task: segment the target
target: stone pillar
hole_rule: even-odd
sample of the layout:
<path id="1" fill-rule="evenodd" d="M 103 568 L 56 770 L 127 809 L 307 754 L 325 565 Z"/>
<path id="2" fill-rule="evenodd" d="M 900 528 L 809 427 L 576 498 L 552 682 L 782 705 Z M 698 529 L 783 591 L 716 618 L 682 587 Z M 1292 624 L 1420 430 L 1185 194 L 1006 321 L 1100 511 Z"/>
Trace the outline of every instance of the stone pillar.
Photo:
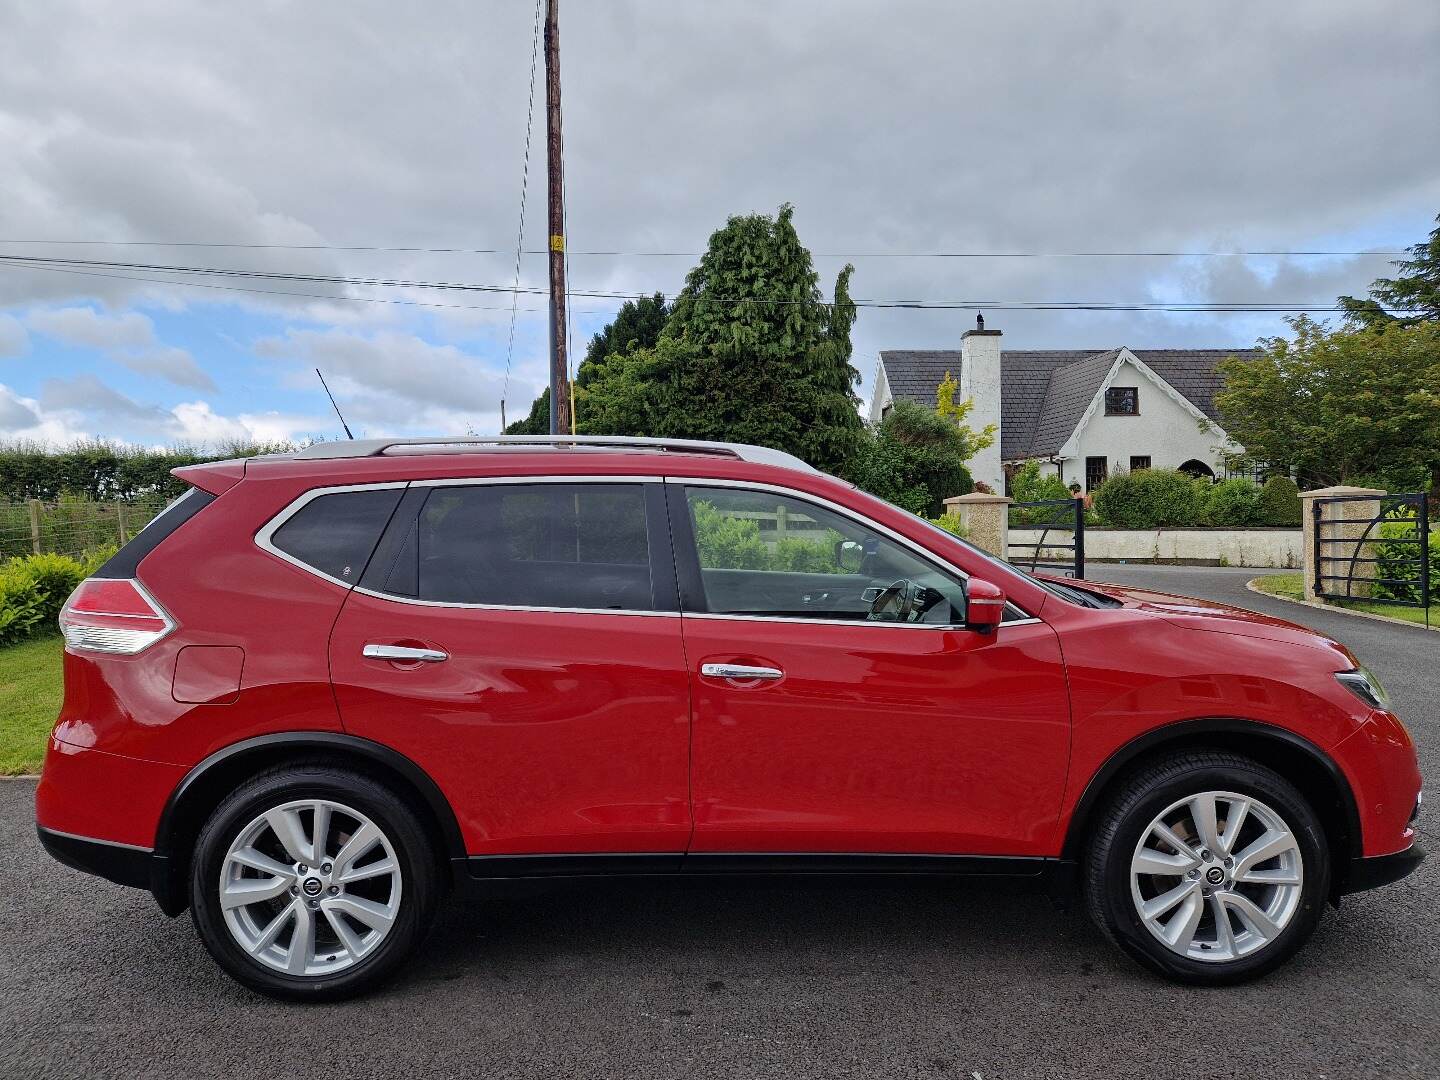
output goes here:
<path id="1" fill-rule="evenodd" d="M 1008 510 L 1013 500 L 1004 496 L 976 492 L 943 500 L 947 511 L 957 513 L 966 532 L 966 539 L 986 551 L 1008 561 Z"/>
<path id="2" fill-rule="evenodd" d="M 1346 519 L 1369 519 L 1377 513 L 1380 504 L 1366 501 L 1318 504 L 1321 514 L 1318 526 L 1321 538 L 1327 540 L 1354 540 L 1354 543 L 1326 543 L 1320 553 L 1330 558 L 1319 565 L 1328 568 L 1317 572 L 1315 545 L 1317 523 L 1315 517 L 1316 499 L 1352 496 L 1386 495 L 1384 490 L 1350 486 L 1337 486 L 1301 492 L 1302 514 L 1302 567 L 1305 599 L 1316 600 L 1316 572 L 1331 574 L 1352 574 L 1350 558 L 1358 555 L 1361 559 L 1374 557 L 1375 547 L 1369 540 L 1378 539 L 1378 526 L 1370 530 L 1369 537 L 1363 545 L 1358 540 L 1367 530 L 1366 523 L 1344 524 L 1333 523 Z M 1353 566 L 1354 582 L 1348 586 L 1350 596 L 1369 597 L 1372 586 L 1360 578 L 1374 578 L 1376 565 L 1372 562 L 1355 562 Z M 1327 592 L 1346 592 L 1347 584 L 1342 581 L 1326 581 Z"/>

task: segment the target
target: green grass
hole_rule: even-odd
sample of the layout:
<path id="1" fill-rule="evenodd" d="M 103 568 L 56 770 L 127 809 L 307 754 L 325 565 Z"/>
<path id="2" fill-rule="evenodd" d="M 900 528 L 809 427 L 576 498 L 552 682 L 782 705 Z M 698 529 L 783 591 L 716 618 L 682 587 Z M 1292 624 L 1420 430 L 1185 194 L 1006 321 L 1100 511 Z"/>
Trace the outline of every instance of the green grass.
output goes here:
<path id="1" fill-rule="evenodd" d="M 1383 616 L 1420 624 L 1426 624 L 1426 611 L 1420 608 L 1373 601 L 1345 600 L 1326 600 L 1327 605 Z M 1266 575 L 1253 580 L 1255 587 L 1263 592 L 1286 598 L 1300 600 L 1304 599 L 1304 584 L 1302 575 L 1298 573 Z M 1440 625 L 1440 611 L 1433 602 L 1430 608 L 1432 625 Z"/>
<path id="2" fill-rule="evenodd" d="M 0 649 L 0 776 L 39 772 L 48 735 L 59 713 L 62 695 L 62 639 L 56 634 Z"/>

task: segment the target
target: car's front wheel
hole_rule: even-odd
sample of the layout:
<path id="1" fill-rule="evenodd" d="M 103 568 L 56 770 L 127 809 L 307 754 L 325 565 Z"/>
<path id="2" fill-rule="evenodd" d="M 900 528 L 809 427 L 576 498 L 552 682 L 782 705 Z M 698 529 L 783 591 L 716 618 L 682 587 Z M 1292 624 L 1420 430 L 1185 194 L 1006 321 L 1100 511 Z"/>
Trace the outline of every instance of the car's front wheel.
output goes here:
<path id="1" fill-rule="evenodd" d="M 1330 855 L 1320 820 L 1300 792 L 1280 775 L 1248 758 L 1226 753 L 1196 751 L 1160 760 L 1132 777 L 1102 814 L 1090 842 L 1085 878 L 1088 906 L 1099 927 L 1129 954 L 1167 977 L 1194 984 L 1232 984 L 1264 975 L 1285 961 L 1302 946 L 1317 927 L 1330 886 Z"/>
<path id="2" fill-rule="evenodd" d="M 275 769 L 242 785 L 217 807 L 198 837 L 190 879 L 193 920 L 211 954 L 229 974 L 245 985 L 266 995 L 299 1000 L 335 1000 L 365 991 L 390 974 L 420 942 L 431 920 L 440 886 L 436 860 L 419 819 L 402 798 L 372 778 L 321 764 L 302 764 Z"/>

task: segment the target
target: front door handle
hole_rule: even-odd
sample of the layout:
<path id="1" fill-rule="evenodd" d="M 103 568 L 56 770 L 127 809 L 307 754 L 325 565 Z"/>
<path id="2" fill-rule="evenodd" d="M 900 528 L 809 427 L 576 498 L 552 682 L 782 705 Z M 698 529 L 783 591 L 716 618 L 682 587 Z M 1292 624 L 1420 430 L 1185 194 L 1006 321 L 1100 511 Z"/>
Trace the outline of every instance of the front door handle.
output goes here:
<path id="1" fill-rule="evenodd" d="M 362 654 L 365 658 L 398 661 L 442 662 L 449 658 L 449 653 L 435 649 L 369 643 L 363 647 Z"/>
<path id="2" fill-rule="evenodd" d="M 752 680 L 777 680 L 783 677 L 783 671 L 778 668 L 724 663 L 704 663 L 700 669 L 701 676 L 743 681 Z"/>

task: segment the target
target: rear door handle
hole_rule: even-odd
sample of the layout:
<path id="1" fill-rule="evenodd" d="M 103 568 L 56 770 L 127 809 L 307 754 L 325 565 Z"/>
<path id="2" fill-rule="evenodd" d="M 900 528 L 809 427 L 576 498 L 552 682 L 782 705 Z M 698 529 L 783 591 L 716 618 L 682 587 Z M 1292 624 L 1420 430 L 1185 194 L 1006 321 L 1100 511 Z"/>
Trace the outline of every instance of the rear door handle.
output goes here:
<path id="1" fill-rule="evenodd" d="M 398 661 L 442 662 L 449 658 L 449 653 L 435 649 L 369 643 L 363 647 L 362 654 L 365 658 Z"/>
<path id="2" fill-rule="evenodd" d="M 700 671 L 701 675 L 707 677 L 735 680 L 777 680 L 783 677 L 783 671 L 778 668 L 724 663 L 706 663 L 701 666 Z"/>

